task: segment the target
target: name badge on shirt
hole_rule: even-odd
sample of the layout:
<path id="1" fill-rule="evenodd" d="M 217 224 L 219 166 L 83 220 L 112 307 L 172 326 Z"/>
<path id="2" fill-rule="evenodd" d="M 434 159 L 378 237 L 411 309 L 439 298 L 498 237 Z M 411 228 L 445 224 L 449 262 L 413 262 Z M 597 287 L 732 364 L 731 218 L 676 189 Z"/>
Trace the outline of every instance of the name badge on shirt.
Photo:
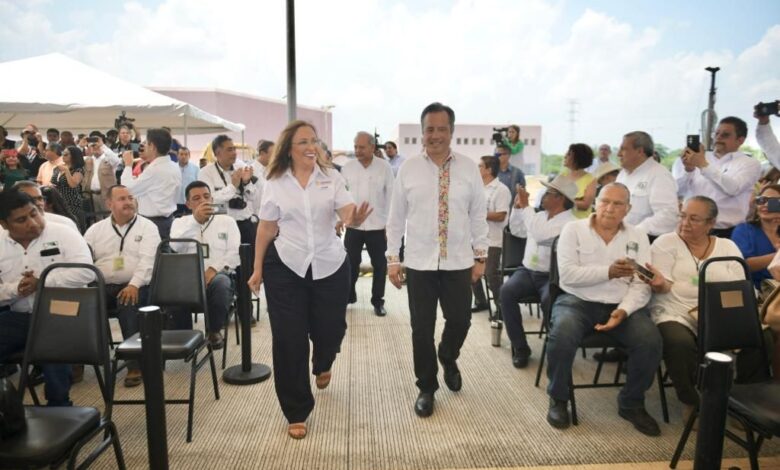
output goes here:
<path id="1" fill-rule="evenodd" d="M 316 182 L 315 180 L 315 185 L 320 189 L 328 189 L 331 183 L 331 180 L 317 180 Z"/>
<path id="2" fill-rule="evenodd" d="M 141 242 L 143 238 L 142 235 L 138 235 L 134 237 L 134 241 L 137 242 Z"/>
<path id="3" fill-rule="evenodd" d="M 697 275 L 691 277 L 691 284 L 694 286 L 698 286 L 699 284 L 699 276 Z"/>
<path id="4" fill-rule="evenodd" d="M 219 232 L 218 235 L 218 239 L 221 240 L 227 240 L 227 233 L 225 232 Z"/>
<path id="5" fill-rule="evenodd" d="M 647 189 L 648 183 L 649 182 L 643 181 L 641 182 L 640 182 L 636 185 L 636 189 L 640 189 L 642 190 Z"/>
<path id="6" fill-rule="evenodd" d="M 113 259 L 113 270 L 115 271 L 119 271 L 123 270 L 125 265 L 123 256 L 119 256 L 114 258 Z"/>
<path id="7" fill-rule="evenodd" d="M 59 248 L 55 247 L 53 248 L 45 249 L 40 251 L 40 256 L 43 257 L 53 256 L 61 254 Z"/>
<path id="8" fill-rule="evenodd" d="M 538 255 L 534 253 L 531 258 L 531 265 L 535 266 L 538 265 L 539 259 Z"/>

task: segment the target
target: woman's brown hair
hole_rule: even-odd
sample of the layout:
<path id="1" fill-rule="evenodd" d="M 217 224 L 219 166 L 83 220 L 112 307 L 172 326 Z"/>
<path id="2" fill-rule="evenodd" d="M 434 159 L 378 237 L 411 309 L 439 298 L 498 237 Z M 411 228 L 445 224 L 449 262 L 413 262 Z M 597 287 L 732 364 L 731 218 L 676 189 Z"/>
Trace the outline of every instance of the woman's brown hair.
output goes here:
<path id="1" fill-rule="evenodd" d="M 312 124 L 301 120 L 296 120 L 289 123 L 280 134 L 269 161 L 267 178 L 272 179 L 282 176 L 292 165 L 292 159 L 291 154 L 293 137 L 298 130 L 303 127 L 308 127 L 312 129 L 316 136 L 317 131 Z M 327 173 L 327 168 L 332 168 L 331 164 L 323 159 L 318 151 L 316 163 L 323 171 Z"/>

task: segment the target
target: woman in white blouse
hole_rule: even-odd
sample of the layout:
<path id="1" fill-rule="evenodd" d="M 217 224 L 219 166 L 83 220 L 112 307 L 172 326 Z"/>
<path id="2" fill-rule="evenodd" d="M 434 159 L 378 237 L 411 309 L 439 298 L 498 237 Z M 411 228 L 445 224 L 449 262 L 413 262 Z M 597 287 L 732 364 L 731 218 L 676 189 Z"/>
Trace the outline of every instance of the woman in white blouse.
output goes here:
<path id="1" fill-rule="evenodd" d="M 332 365 L 339 350 L 346 328 L 346 309 L 350 287 L 349 265 L 344 248 L 334 229 L 334 213 L 346 225 L 360 225 L 372 211 L 366 203 L 356 208 L 339 173 L 327 163 L 315 130 L 311 124 L 295 120 L 282 131 L 269 163 L 259 216 L 254 271 L 249 281 L 250 290 L 257 293 L 264 280 L 273 340 L 273 364 L 276 392 L 283 412 L 288 421 L 288 434 L 297 440 L 305 437 L 307 430 L 305 421 L 315 405 L 309 379 L 309 339 L 313 346 L 312 366 L 317 388 L 324 389 L 330 382 Z"/>
<path id="2" fill-rule="evenodd" d="M 715 225 L 718 213 L 717 204 L 706 196 L 695 196 L 688 199 L 682 206 L 676 231 L 659 236 L 651 246 L 652 265 L 647 266 L 655 274 L 652 280 L 642 279 L 650 285 L 653 291 L 653 297 L 649 305 L 651 317 L 658 327 L 663 339 L 663 359 L 679 400 L 684 404 L 685 420 L 700 400 L 695 387 L 698 365 L 697 320 L 691 313 L 698 305 L 699 266 L 708 258 L 730 256 L 742 257 L 740 250 L 731 240 L 708 235 Z M 737 262 L 723 263 L 712 264 L 707 270 L 707 280 L 713 282 L 744 279 L 744 269 Z M 738 376 L 745 377 L 752 375 L 750 357 L 740 357 L 737 364 Z"/>

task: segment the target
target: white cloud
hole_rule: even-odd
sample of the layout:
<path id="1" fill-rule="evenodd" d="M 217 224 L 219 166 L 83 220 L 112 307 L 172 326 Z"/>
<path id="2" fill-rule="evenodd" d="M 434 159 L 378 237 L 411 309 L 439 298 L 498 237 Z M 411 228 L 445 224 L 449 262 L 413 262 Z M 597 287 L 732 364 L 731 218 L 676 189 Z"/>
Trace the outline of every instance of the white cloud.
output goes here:
<path id="1" fill-rule="evenodd" d="M 334 105 L 334 135 L 336 147 L 350 147 L 355 130 L 378 128 L 383 137 L 394 137 L 398 122 L 416 122 L 423 105 L 438 99 L 453 106 L 460 122 L 512 122 L 543 125 L 543 150 L 560 153 L 569 143 L 567 100 L 574 97 L 580 102 L 576 138 L 591 143 L 608 142 L 616 145 L 624 132 L 640 128 L 651 132 L 657 140 L 672 147 L 681 147 L 685 134 L 697 131 L 700 111 L 706 106 L 708 79 L 704 66 L 720 65 L 718 112 L 750 118 L 752 104 L 780 96 L 780 82 L 774 68 L 780 61 L 780 25 L 769 29 L 759 42 L 742 51 L 723 50 L 693 53 L 682 48 L 670 55 L 663 55 L 661 44 L 666 35 L 680 30 L 672 19 L 638 30 L 624 21 L 595 10 L 586 10 L 570 27 L 564 28 L 563 1 L 461 0 L 451 4 L 420 7 L 412 2 L 371 0 L 297 1 L 298 102 L 313 106 Z M 132 1 L 124 5 L 122 14 L 103 25 L 113 32 L 108 39 L 97 43 L 85 28 L 55 28 L 46 14 L 46 2 L 0 2 L 0 8 L 14 18 L 0 33 L 0 43 L 11 45 L 19 54 L 32 55 L 57 50 L 144 85 L 218 87 L 276 98 L 286 95 L 285 14 L 283 2 L 205 1 L 167 0 L 152 8 Z"/>

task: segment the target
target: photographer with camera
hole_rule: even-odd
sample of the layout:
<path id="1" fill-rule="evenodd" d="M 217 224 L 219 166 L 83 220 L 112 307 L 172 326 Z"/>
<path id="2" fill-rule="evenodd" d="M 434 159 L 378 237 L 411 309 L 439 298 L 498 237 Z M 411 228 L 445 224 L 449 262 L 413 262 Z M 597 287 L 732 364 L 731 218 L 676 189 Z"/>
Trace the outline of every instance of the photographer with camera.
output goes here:
<path id="1" fill-rule="evenodd" d="M 522 167 L 523 163 L 523 158 L 522 154 L 524 147 L 524 143 L 520 138 L 520 127 L 514 124 L 503 128 L 494 128 L 493 140 L 497 146 L 504 145 L 510 150 L 510 155 L 513 161 L 513 165 Z"/>
<path id="2" fill-rule="evenodd" d="M 236 220 L 241 236 L 241 243 L 246 243 L 254 247 L 258 220 L 256 215 L 257 209 L 257 202 L 262 191 L 263 180 L 254 175 L 251 166 L 242 161 L 237 159 L 237 152 L 233 140 L 223 134 L 214 138 L 211 145 L 216 160 L 200 169 L 198 173 L 198 179 L 208 184 L 214 203 L 227 205 L 227 215 Z"/>
<path id="3" fill-rule="evenodd" d="M 770 120 L 770 115 L 780 116 L 779 106 L 780 100 L 768 103 L 758 103 L 754 108 L 754 117 L 758 119 L 758 124 L 756 128 L 756 138 L 759 146 L 764 153 L 771 164 L 776 168 L 780 168 L 780 144 L 771 127 Z"/>
<path id="4" fill-rule="evenodd" d="M 32 178 L 37 178 L 38 172 L 41 165 L 46 161 L 43 155 L 45 151 L 45 145 L 37 127 L 33 124 L 28 124 L 21 133 L 21 144 L 18 149 L 18 153 L 22 166 L 28 170 Z"/>

